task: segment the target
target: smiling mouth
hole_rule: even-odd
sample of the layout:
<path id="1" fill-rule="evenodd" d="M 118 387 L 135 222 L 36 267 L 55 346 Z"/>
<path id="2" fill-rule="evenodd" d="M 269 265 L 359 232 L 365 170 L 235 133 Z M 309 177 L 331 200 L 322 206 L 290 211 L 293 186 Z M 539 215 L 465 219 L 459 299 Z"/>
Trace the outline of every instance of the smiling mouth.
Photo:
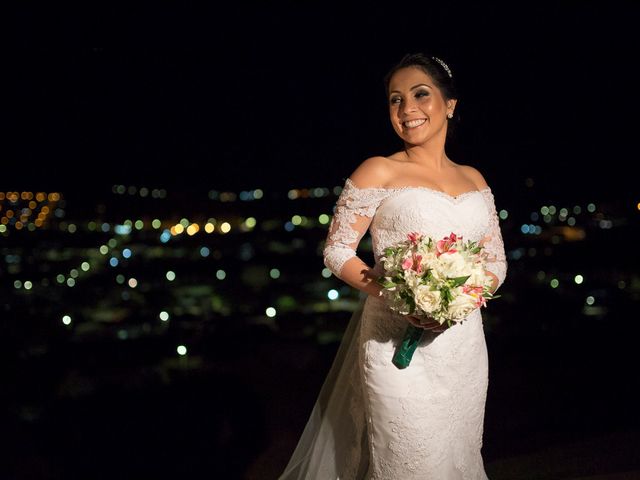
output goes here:
<path id="1" fill-rule="evenodd" d="M 403 126 L 406 128 L 410 129 L 418 127 L 422 125 L 426 122 L 426 119 L 418 119 L 414 120 L 403 122 Z"/>

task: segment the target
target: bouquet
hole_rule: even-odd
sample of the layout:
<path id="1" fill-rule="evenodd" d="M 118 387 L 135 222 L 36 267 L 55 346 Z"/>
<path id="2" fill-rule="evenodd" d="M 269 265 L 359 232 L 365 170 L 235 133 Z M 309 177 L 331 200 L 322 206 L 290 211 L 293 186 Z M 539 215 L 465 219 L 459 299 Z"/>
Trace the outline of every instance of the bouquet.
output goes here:
<path id="1" fill-rule="evenodd" d="M 475 309 L 486 305 L 487 301 L 499 297 L 490 293 L 491 277 L 485 272 L 486 260 L 481 243 L 470 241 L 463 241 L 463 237 L 454 233 L 438 241 L 415 232 L 408 234 L 407 239 L 391 247 L 386 248 L 381 259 L 384 267 L 384 275 L 378 278 L 378 283 L 383 286 L 382 294 L 387 300 L 392 310 L 398 313 L 437 321 L 442 325 L 450 326 L 464 319 Z M 412 356 L 424 333 L 424 329 L 410 324 L 407 328 L 401 344 L 394 355 L 393 362 L 398 368 L 408 367 Z"/>

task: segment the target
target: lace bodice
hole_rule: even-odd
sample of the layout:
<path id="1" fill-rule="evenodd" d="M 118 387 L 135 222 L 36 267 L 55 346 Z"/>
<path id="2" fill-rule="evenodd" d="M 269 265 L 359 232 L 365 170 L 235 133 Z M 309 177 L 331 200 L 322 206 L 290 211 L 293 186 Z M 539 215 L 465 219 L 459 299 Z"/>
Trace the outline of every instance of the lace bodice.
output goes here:
<path id="1" fill-rule="evenodd" d="M 492 192 L 489 187 L 464 193 L 455 197 L 437 190 L 421 186 L 412 186 L 392 188 L 359 188 L 348 177 L 336 204 L 323 252 L 325 266 L 340 278 L 343 265 L 356 255 L 357 247 L 368 230 L 371 235 L 375 262 L 374 271 L 381 273 L 380 259 L 385 248 L 406 238 L 407 234 L 415 230 L 438 240 L 452 232 L 474 241 L 484 240 L 485 251 L 488 257 L 487 269 L 496 275 L 500 285 L 505 281 L 507 265 L 502 235 Z"/>

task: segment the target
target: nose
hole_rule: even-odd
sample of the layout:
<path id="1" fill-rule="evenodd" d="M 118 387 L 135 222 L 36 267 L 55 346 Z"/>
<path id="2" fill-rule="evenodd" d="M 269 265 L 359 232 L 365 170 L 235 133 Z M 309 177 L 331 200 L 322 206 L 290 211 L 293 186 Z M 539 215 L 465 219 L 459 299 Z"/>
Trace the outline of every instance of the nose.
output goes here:
<path id="1" fill-rule="evenodd" d="M 400 108 L 400 112 L 402 116 L 406 116 L 416 111 L 417 107 L 415 102 L 412 98 L 408 98 L 401 103 Z"/>

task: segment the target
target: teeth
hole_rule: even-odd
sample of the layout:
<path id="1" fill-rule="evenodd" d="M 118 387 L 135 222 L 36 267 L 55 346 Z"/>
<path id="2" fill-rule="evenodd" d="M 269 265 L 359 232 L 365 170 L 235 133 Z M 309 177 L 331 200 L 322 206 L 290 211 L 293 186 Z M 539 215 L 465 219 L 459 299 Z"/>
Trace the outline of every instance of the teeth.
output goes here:
<path id="1" fill-rule="evenodd" d="M 414 128 L 421 125 L 426 122 L 426 119 L 418 119 L 416 120 L 415 120 L 404 122 L 404 125 L 409 128 Z"/>

